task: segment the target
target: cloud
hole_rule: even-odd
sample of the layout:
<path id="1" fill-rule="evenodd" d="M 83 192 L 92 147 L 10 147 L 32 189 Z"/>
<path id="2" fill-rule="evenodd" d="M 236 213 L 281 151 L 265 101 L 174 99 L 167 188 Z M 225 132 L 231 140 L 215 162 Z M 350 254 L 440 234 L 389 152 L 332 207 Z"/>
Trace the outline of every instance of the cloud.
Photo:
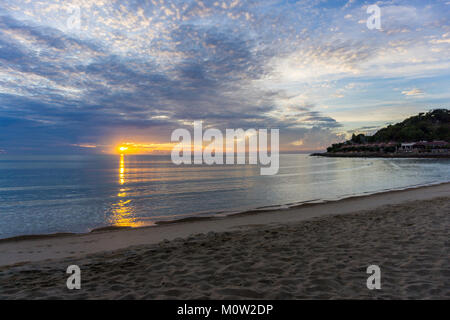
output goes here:
<path id="1" fill-rule="evenodd" d="M 95 148 L 99 147 L 97 145 L 89 144 L 73 144 L 73 146 L 81 148 Z"/>
<path id="2" fill-rule="evenodd" d="M 430 43 L 435 44 L 450 43 L 450 38 L 446 38 L 448 39 L 436 39 L 430 40 Z"/>
<path id="3" fill-rule="evenodd" d="M 298 140 L 291 142 L 291 145 L 296 146 L 302 146 L 304 144 L 303 140 L 299 139 L 301 140 Z"/>
<path id="4" fill-rule="evenodd" d="M 376 126 L 363 126 L 355 129 L 349 130 L 346 131 L 346 137 L 349 138 L 350 138 L 352 134 L 360 134 L 371 135 L 375 134 L 378 130 L 382 128 L 382 126 L 378 125 L 374 125 Z"/>
<path id="5" fill-rule="evenodd" d="M 345 9 L 351 6 L 352 6 L 352 4 L 356 1 L 354 0 L 351 0 L 347 1 L 348 2 L 344 5 L 343 9 Z"/>
<path id="6" fill-rule="evenodd" d="M 300 131 L 285 131 L 285 136 L 287 143 L 281 143 L 280 150 L 289 152 L 302 151 L 308 152 L 315 151 L 321 151 L 326 149 L 330 144 L 330 143 L 341 142 L 345 140 L 345 135 L 340 133 L 336 133 L 335 131 L 318 127 L 313 127 L 309 129 L 304 129 Z"/>
<path id="7" fill-rule="evenodd" d="M 60 152 L 72 149 L 98 152 L 119 140 L 166 143 L 173 129 L 188 125 L 194 120 L 203 119 L 206 125 L 222 128 L 280 128 L 283 144 L 294 148 L 293 141 L 303 141 L 302 148 L 315 148 L 336 141 L 345 130 L 342 119 L 332 115 L 338 110 L 358 110 L 360 103 L 371 104 L 373 109 L 382 95 L 384 104 L 396 105 L 398 97 L 384 98 L 384 82 L 399 88 L 414 88 L 422 84 L 413 82 L 418 78 L 445 79 L 448 75 L 447 17 L 440 6 L 381 4 L 383 32 L 372 32 L 358 22 L 367 18 L 364 10 L 353 1 L 348 1 L 344 7 L 321 1 L 298 2 L 249 1 L 189 2 L 175 0 L 138 2 L 134 1 L 27 1 L 5 0 L 0 3 L 0 121 L 7 132 L 0 137 L 0 146 L 8 152 L 15 148 L 20 151 L 47 148 Z M 81 12 L 80 31 L 67 28 L 67 5 L 80 5 Z M 426 96 L 413 90 L 401 92 L 413 96 Z M 439 94 L 444 88 L 438 86 L 433 89 Z M 98 148 L 79 148 L 88 145 Z"/>
<path id="8" fill-rule="evenodd" d="M 414 88 L 414 89 L 407 91 L 402 91 L 402 95 L 403 94 L 407 96 L 417 96 L 424 95 L 425 93 L 424 91 L 420 89 Z"/>

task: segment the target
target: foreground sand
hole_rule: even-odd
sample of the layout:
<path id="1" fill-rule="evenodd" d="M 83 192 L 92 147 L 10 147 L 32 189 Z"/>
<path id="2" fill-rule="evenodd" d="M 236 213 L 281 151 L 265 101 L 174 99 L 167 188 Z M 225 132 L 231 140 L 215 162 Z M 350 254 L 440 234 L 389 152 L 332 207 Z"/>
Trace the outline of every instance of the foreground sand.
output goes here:
<path id="1" fill-rule="evenodd" d="M 397 203 L 348 214 L 330 215 L 285 223 L 279 223 L 242 225 L 238 230 L 191 235 L 187 238 L 142 245 L 111 251 L 50 261 L 25 263 L 14 266 L 4 266 L 0 268 L 0 299 L 38 298 L 42 299 L 73 298 L 93 299 L 97 298 L 120 299 L 229 299 L 253 298 L 260 299 L 358 298 L 427 298 L 450 299 L 450 242 L 449 238 L 450 218 L 450 197 L 441 196 L 435 199 Z M 82 271 L 82 289 L 70 291 L 64 286 L 68 275 L 64 272 L 69 264 L 78 264 Z M 372 264 L 380 265 L 382 289 L 370 291 L 366 286 L 366 267 Z M 421 195 L 445 192 L 447 185 L 422 189 Z M 402 194 L 388 193 L 380 197 L 396 203 Z M 417 190 L 403 192 L 403 197 L 413 195 Z M 104 233 L 108 236 L 126 232 Z M 253 219 L 260 221 L 260 215 L 254 215 Z M 316 211 L 327 207 L 320 204 Z M 43 245 L 43 241 L 28 244 Z M 356 201 L 367 201 L 374 196 Z M 62 241 L 56 238 L 45 241 Z"/>

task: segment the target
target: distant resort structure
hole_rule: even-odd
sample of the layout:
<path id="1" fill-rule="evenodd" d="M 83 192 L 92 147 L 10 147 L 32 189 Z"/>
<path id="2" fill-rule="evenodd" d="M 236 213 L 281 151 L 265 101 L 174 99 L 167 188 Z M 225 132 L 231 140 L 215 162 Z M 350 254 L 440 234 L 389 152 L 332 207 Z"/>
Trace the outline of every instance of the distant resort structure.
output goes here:
<path id="1" fill-rule="evenodd" d="M 353 135 L 351 139 L 345 142 L 334 144 L 327 148 L 327 152 L 323 153 L 316 153 L 311 155 L 317 156 L 338 157 L 439 157 L 450 158 L 450 113 L 448 109 L 437 109 L 426 113 L 422 113 L 407 119 L 400 123 L 386 127 L 380 130 L 372 136 L 366 136 L 363 134 Z"/>
<path id="2" fill-rule="evenodd" d="M 403 143 L 397 148 L 396 152 L 399 153 L 445 153 L 450 151 L 450 143 L 445 141 L 434 141 L 430 142 L 424 141 L 408 143 Z"/>
<path id="3" fill-rule="evenodd" d="M 425 141 L 414 142 L 400 143 L 396 142 L 380 143 L 368 143 L 364 144 L 350 143 L 345 143 L 341 146 L 332 148 L 325 153 L 316 153 L 312 155 L 335 157 L 416 157 L 450 157 L 450 143 L 445 141 L 433 141 L 429 142 Z"/>

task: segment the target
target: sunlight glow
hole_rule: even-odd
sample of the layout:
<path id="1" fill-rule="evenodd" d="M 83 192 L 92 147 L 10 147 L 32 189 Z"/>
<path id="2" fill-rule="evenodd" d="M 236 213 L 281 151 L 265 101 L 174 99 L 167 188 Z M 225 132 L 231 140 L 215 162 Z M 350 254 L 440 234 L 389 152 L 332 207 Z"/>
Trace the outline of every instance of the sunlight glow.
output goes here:
<path id="1" fill-rule="evenodd" d="M 115 149 L 115 153 L 122 154 L 169 154 L 173 147 L 175 143 L 149 143 L 127 142 L 123 142 L 118 145 Z"/>
<path id="2" fill-rule="evenodd" d="M 119 174 L 119 182 L 121 185 L 125 184 L 125 167 L 124 156 L 122 153 L 120 156 Z"/>
<path id="3" fill-rule="evenodd" d="M 120 187 L 119 191 L 117 195 L 117 202 L 112 205 L 112 209 L 113 213 L 110 220 L 111 223 L 116 226 L 127 227 L 138 227 L 146 225 L 150 225 L 153 223 L 145 223 L 142 221 L 136 221 L 133 203 L 132 199 L 127 199 L 127 188 Z M 119 177 L 119 184 L 123 186 L 126 182 L 125 175 L 125 155 L 120 153 L 119 171 L 118 169 Z M 126 149 L 118 148 L 121 151 Z"/>

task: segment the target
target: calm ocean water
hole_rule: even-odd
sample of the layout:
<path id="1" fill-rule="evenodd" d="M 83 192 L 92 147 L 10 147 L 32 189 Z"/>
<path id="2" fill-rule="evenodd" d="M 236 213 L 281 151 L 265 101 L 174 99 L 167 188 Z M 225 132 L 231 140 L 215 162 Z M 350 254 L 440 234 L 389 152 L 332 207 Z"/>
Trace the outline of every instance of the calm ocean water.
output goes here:
<path id="1" fill-rule="evenodd" d="M 47 156 L 17 157 L 2 155 L 0 159 L 0 238 L 29 234 L 42 234 L 60 232 L 86 232 L 95 228 L 113 225 L 120 226 L 141 226 L 150 225 L 159 220 L 169 220 L 187 217 L 229 213 L 268 206 L 283 206 L 302 203 L 306 201 L 333 200 L 345 197 L 421 185 L 450 181 L 450 159 L 364 159 L 311 157 L 307 155 L 281 155 L 279 175 L 273 176 L 260 176 L 259 167 L 246 165 L 222 166 L 174 166 L 168 157 L 146 156 Z"/>

